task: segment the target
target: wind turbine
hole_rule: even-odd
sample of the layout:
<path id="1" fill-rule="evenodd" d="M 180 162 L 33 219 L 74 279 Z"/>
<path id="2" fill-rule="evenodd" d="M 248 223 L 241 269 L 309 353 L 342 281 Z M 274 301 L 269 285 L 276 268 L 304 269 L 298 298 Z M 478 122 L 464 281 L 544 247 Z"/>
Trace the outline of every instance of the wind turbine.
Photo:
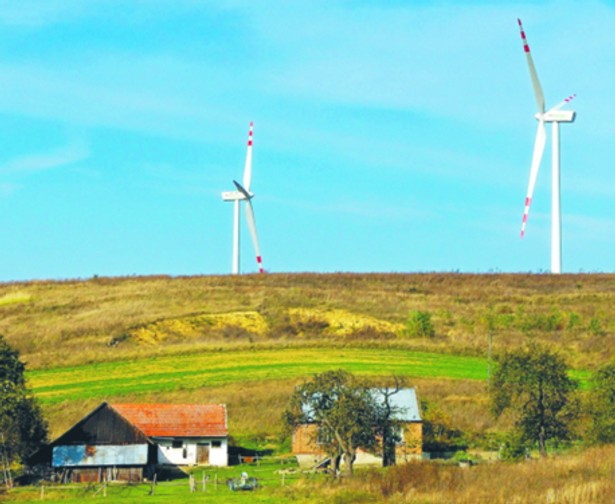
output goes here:
<path id="1" fill-rule="evenodd" d="M 571 95 L 559 104 L 545 112 L 545 102 L 543 93 L 533 61 L 525 33 L 520 18 L 518 20 L 521 36 L 536 100 L 538 107 L 538 111 L 535 117 L 538 121 L 538 127 L 535 141 L 527 193 L 521 229 L 521 238 L 523 238 L 536 181 L 546 142 L 546 133 L 545 122 L 552 122 L 552 202 L 551 209 L 552 213 L 551 232 L 551 273 L 557 274 L 561 273 L 561 219 L 560 196 L 560 163 L 559 122 L 574 122 L 575 112 L 570 110 L 561 110 L 563 106 L 570 102 L 576 95 Z"/>
<path id="2" fill-rule="evenodd" d="M 260 252 L 252 203 L 251 199 L 255 196 L 250 190 L 252 166 L 253 123 L 251 121 L 249 131 L 249 136 L 247 146 L 247 153 L 244 170 L 243 185 L 234 180 L 232 180 L 237 190 L 233 191 L 222 192 L 222 199 L 234 203 L 233 245 L 232 274 L 239 274 L 240 270 L 240 237 L 239 224 L 240 202 L 245 200 L 245 207 L 247 223 L 251 234 L 256 255 L 256 259 L 260 274 L 264 272 L 262 265 L 262 260 Z"/>

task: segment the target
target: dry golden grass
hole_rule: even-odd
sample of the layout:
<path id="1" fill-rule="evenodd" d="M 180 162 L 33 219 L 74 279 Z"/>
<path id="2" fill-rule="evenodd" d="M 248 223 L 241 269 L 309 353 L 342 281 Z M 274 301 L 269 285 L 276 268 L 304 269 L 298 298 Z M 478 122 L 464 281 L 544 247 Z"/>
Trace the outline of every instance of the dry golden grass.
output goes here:
<path id="1" fill-rule="evenodd" d="M 300 327 L 308 325 L 316 325 L 321 328 L 322 336 L 349 336 L 356 332 L 364 332 L 368 329 L 378 333 L 387 333 L 401 335 L 404 330 L 404 325 L 400 323 L 394 323 L 379 319 L 373 316 L 356 313 L 340 309 L 329 310 L 314 308 L 290 308 L 288 311 L 290 322 Z"/>
<path id="2" fill-rule="evenodd" d="M 98 278 L 83 281 L 11 283 L 0 284 L 0 332 L 19 349 L 31 368 L 139 357 L 181 350 L 181 346 L 268 339 L 286 344 L 308 335 L 312 339 L 339 338 L 331 329 L 333 314 L 344 314 L 342 327 L 345 338 L 369 340 L 383 346 L 393 344 L 415 349 L 485 355 L 489 316 L 493 322 L 494 351 L 521 345 L 529 335 L 562 351 L 575 367 L 592 367 L 609 359 L 615 349 L 615 275 L 560 275 L 380 274 L 277 274 L 247 276 Z M 398 334 L 412 309 L 431 313 L 437 336 L 432 339 L 406 339 Z M 263 322 L 238 323 L 244 313 L 257 313 Z M 319 323 L 311 324 L 293 319 L 292 313 L 307 313 Z M 216 317 L 239 317 L 222 328 L 213 323 Z M 143 339 L 157 344 L 139 344 L 139 331 L 146 331 Z"/>
<path id="3" fill-rule="evenodd" d="M 500 462 L 486 463 L 468 468 L 425 462 L 417 462 L 390 468 L 386 471 L 374 470 L 359 472 L 353 480 L 338 484 L 305 485 L 301 492 L 306 498 L 306 502 L 324 501 L 329 502 L 368 502 L 419 503 L 452 502 L 460 504 L 493 503 L 498 504 L 560 503 L 581 504 L 610 504 L 615 494 L 615 446 L 592 449 L 579 453 L 509 464 Z"/>
<path id="4" fill-rule="evenodd" d="M 241 311 L 228 313 L 200 315 L 166 319 L 128 330 L 125 334 L 137 343 L 156 345 L 173 342 L 178 343 L 190 342 L 202 338 L 205 334 L 211 342 L 217 334 L 222 339 L 234 330 L 236 334 L 248 334 L 260 337 L 265 335 L 269 328 L 267 323 L 262 315 L 254 311 Z"/>

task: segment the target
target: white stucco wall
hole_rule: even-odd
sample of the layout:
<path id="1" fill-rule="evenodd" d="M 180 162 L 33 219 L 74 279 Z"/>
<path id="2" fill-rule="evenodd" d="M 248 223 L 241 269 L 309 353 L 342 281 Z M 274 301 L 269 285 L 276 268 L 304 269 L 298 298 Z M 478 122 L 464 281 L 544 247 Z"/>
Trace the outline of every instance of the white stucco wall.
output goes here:
<path id="1" fill-rule="evenodd" d="M 163 464 L 186 465 L 193 465 L 197 464 L 197 444 L 209 443 L 209 465 L 216 466 L 228 466 L 228 444 L 227 439 L 213 438 L 187 438 L 181 439 L 182 447 L 173 448 L 173 439 L 163 439 L 153 438 L 152 440 L 157 444 L 158 452 L 158 463 Z M 220 442 L 220 447 L 211 446 L 213 441 Z M 180 442 L 180 439 L 175 440 Z"/>

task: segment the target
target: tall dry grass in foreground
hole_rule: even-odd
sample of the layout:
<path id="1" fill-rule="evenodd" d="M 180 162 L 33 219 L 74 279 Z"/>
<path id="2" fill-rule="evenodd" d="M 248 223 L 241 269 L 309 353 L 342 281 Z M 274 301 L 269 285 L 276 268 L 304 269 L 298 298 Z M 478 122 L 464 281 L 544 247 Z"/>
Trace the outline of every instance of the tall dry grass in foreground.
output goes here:
<path id="1" fill-rule="evenodd" d="M 468 468 L 425 462 L 418 462 L 393 467 L 387 470 L 373 470 L 357 473 L 353 481 L 315 485 L 306 483 L 299 489 L 293 487 L 292 491 L 305 496 L 306 502 L 333 502 L 342 503 L 379 502 L 402 503 L 445 503 L 468 504 L 486 503 L 517 504 L 534 503 L 611 504 L 615 495 L 615 446 L 592 449 L 576 454 L 510 464 L 500 462 L 484 464 Z"/>

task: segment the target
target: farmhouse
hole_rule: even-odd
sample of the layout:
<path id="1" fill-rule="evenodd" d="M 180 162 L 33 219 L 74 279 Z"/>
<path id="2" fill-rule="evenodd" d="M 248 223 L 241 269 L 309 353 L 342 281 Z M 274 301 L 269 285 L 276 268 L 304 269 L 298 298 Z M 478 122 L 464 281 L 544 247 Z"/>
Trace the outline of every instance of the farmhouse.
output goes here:
<path id="1" fill-rule="evenodd" d="M 228 434 L 226 405 L 118 404 L 111 404 L 103 403 L 50 444 L 52 468 L 67 481 L 82 482 L 111 480 L 140 481 L 144 478 L 151 478 L 158 468 L 166 466 L 209 465 L 226 466 L 228 462 Z"/>
<path id="2" fill-rule="evenodd" d="M 396 446 L 395 455 L 397 462 L 407 462 L 422 456 L 422 421 L 415 388 L 404 388 L 389 397 L 389 404 L 392 408 L 394 419 L 401 422 L 402 426 L 400 434 L 401 440 Z M 322 434 L 317 423 L 302 424 L 294 431 L 292 439 L 292 451 L 301 465 L 312 465 L 324 459 L 326 455 L 321 446 Z M 358 450 L 355 464 L 382 464 L 381 456 Z M 372 393 L 378 400 L 382 400 L 375 388 Z"/>

